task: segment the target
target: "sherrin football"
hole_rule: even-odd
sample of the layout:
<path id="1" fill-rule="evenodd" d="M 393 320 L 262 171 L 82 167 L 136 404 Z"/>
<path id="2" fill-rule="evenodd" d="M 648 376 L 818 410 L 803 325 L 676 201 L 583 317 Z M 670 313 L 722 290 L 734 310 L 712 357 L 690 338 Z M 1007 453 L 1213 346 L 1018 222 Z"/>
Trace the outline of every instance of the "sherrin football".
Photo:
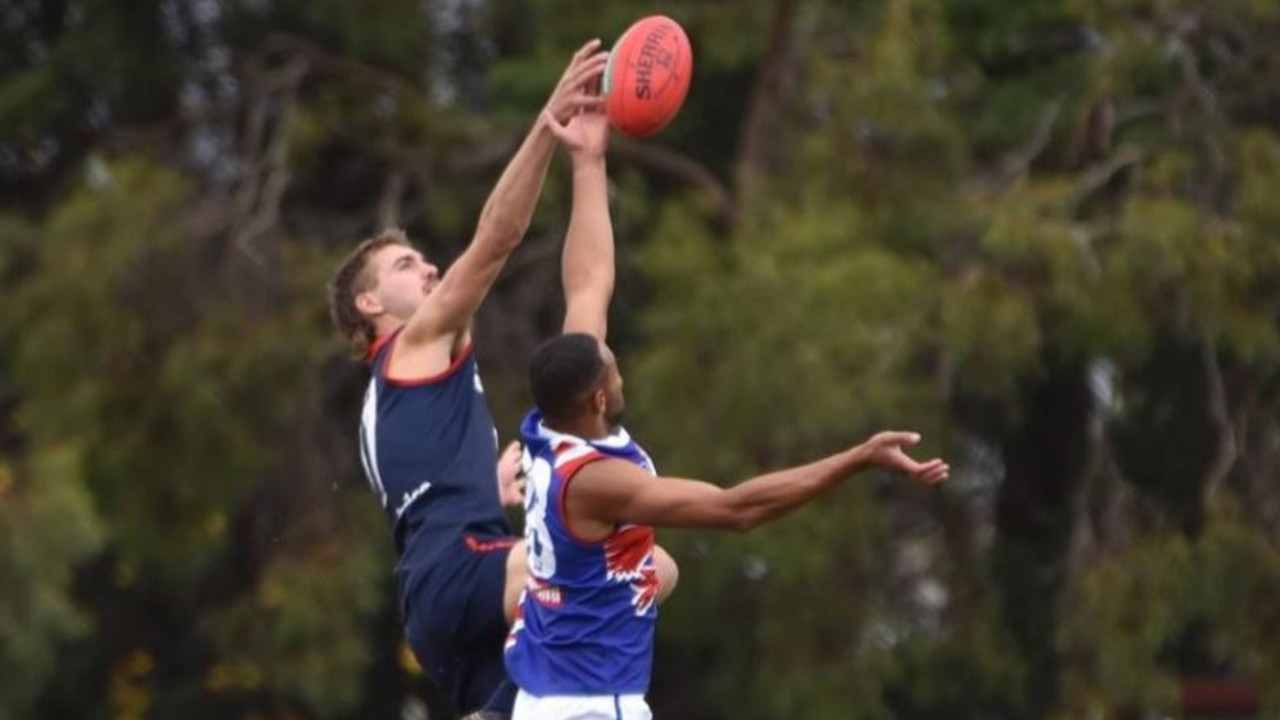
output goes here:
<path id="1" fill-rule="evenodd" d="M 613 128 L 633 137 L 646 137 L 662 129 L 675 117 L 682 105 L 690 85 L 693 65 L 692 49 L 685 31 L 675 20 L 660 14 L 639 19 L 625 31 L 611 50 L 603 81 L 603 89 L 606 96 L 606 113 Z"/>

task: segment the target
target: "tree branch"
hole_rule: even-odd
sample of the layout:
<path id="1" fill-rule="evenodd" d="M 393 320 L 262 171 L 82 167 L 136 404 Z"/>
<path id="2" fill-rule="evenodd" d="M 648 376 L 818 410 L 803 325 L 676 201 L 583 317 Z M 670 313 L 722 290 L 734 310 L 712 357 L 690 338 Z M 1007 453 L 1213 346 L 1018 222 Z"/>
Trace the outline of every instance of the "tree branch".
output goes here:
<path id="1" fill-rule="evenodd" d="M 400 170 L 392 170 L 387 177 L 380 196 L 377 211 L 378 228 L 386 228 L 399 226 L 407 183 L 405 173 Z"/>
<path id="2" fill-rule="evenodd" d="M 370 82 L 389 86 L 418 94 L 422 92 L 414 81 L 393 70 L 372 65 L 351 58 L 329 53 L 320 46 L 305 38 L 289 33 L 276 32 L 267 36 L 260 48 L 260 55 L 267 57 L 278 54 L 306 58 L 317 72 L 341 74 Z"/>
<path id="3" fill-rule="evenodd" d="M 732 225 L 737 213 L 731 193 L 705 166 L 682 154 L 662 147 L 643 143 L 617 134 L 610 142 L 610 149 L 615 156 L 660 173 L 678 179 L 700 191 L 710 201 L 715 220 L 726 227 Z"/>
<path id="4" fill-rule="evenodd" d="M 1049 102 L 1040 115 L 1031 136 L 1020 146 L 1001 159 L 996 182 L 997 188 L 1003 188 L 1016 181 L 1024 178 L 1030 173 L 1030 167 L 1043 152 L 1051 140 L 1053 126 L 1059 116 L 1064 100 L 1058 97 Z"/>
<path id="5" fill-rule="evenodd" d="M 1224 379 L 1218 356 L 1217 343 L 1207 334 L 1201 345 L 1208 396 L 1208 406 L 1209 418 L 1218 435 L 1218 446 L 1204 483 L 1203 502 L 1206 510 L 1212 506 L 1219 491 L 1224 484 L 1239 455 L 1237 436 L 1228 411 Z"/>
<path id="6" fill-rule="evenodd" d="M 243 147 L 246 171 L 233 200 L 234 218 L 231 231 L 234 246 L 259 266 L 265 265 L 265 259 L 253 245 L 258 238 L 275 226 L 279 218 L 279 204 L 290 178 L 287 160 L 289 139 L 299 84 L 310 68 L 309 59 L 297 55 L 281 68 L 268 72 L 249 71 L 248 116 Z M 271 138 L 266 141 L 268 108 L 273 102 L 278 105 Z"/>
<path id="7" fill-rule="evenodd" d="M 736 194 L 739 204 L 751 201 L 755 194 L 759 176 L 763 170 L 765 149 L 771 147 L 770 126 L 779 108 L 785 105 L 789 89 L 788 81 L 794 70 L 793 33 L 796 6 L 793 0 L 776 0 L 770 25 L 769 45 L 761 64 L 762 70 L 741 128 L 736 156 L 737 160 L 735 175 Z"/>
<path id="8" fill-rule="evenodd" d="M 1143 160 L 1144 156 L 1142 151 L 1132 146 L 1125 146 L 1113 153 L 1106 161 L 1086 168 L 1078 177 L 1075 189 L 1068 202 L 1069 214 L 1074 215 L 1081 204 L 1111 180 L 1120 171 Z"/>

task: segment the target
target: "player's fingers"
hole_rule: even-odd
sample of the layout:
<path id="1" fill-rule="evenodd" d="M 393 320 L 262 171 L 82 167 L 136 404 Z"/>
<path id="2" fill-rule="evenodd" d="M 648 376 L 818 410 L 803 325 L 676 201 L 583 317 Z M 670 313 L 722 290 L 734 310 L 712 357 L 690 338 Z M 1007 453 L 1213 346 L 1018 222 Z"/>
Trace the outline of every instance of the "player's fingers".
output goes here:
<path id="1" fill-rule="evenodd" d="M 608 53 L 600 52 L 577 62 L 566 70 L 558 85 L 563 86 L 572 86 L 580 84 L 592 75 L 602 73 L 607 64 Z"/>
<path id="2" fill-rule="evenodd" d="M 604 65 L 607 59 L 607 54 L 601 53 L 577 67 L 568 69 L 557 85 L 549 102 L 549 106 L 559 115 L 564 115 L 565 106 L 571 95 L 582 92 L 584 86 L 590 79 L 599 77 L 603 72 Z"/>
<path id="3" fill-rule="evenodd" d="M 602 74 L 607 64 L 608 58 L 608 53 L 600 52 L 584 60 L 567 73 L 565 79 L 567 84 L 575 87 L 583 85 L 588 81 Z"/>
<path id="4" fill-rule="evenodd" d="M 557 95 L 563 93 L 565 89 L 576 84 L 574 79 L 580 69 L 594 57 L 599 54 L 606 54 L 598 51 L 601 43 L 599 39 L 593 39 L 582 46 L 577 50 L 566 67 L 557 83 L 553 92 Z"/>
<path id="5" fill-rule="evenodd" d="M 886 431 L 876 434 L 875 439 L 880 445 L 887 446 L 891 445 L 898 446 L 908 446 L 913 445 L 919 442 L 921 438 L 920 434 L 915 432 L 899 431 Z"/>
<path id="6" fill-rule="evenodd" d="M 566 104 L 574 112 L 585 110 L 589 111 L 601 109 L 605 106 L 605 99 L 601 96 L 588 94 L 579 92 L 571 95 L 566 99 Z"/>
<path id="7" fill-rule="evenodd" d="M 569 140 L 567 125 L 561 123 L 554 113 L 549 110 L 543 110 L 543 119 L 554 136 L 563 141 Z"/>
<path id="8" fill-rule="evenodd" d="M 936 459 L 924 464 L 921 469 L 915 476 L 921 483 L 932 485 L 946 480 L 949 476 L 949 465 L 938 459 Z"/>
<path id="9" fill-rule="evenodd" d="M 936 459 L 925 461 L 917 461 L 912 459 L 904 454 L 900 454 L 898 458 L 899 462 L 899 469 L 903 472 L 915 476 L 921 476 L 928 472 L 937 468 L 943 461 Z"/>
<path id="10" fill-rule="evenodd" d="M 584 88 L 573 93 L 574 102 L 582 106 L 587 107 L 603 106 L 605 102 L 604 96 L 596 92 L 587 90 Z"/>
<path id="11" fill-rule="evenodd" d="M 593 52 L 594 52 L 601 46 L 602 42 L 599 38 L 593 38 L 582 45 L 574 54 L 570 64 L 574 64 L 589 56 Z"/>
<path id="12" fill-rule="evenodd" d="M 572 93 L 589 92 L 588 88 L 589 84 L 598 82 L 603 73 L 603 67 L 596 67 L 582 73 L 566 79 L 562 87 L 557 88 L 557 92 L 562 95 Z"/>

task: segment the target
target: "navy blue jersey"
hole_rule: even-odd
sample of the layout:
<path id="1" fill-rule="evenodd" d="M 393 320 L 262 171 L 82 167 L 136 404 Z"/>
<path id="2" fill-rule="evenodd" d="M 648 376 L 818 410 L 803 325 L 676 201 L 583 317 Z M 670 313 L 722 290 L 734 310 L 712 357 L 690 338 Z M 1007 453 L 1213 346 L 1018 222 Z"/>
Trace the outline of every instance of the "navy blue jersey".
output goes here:
<path id="1" fill-rule="evenodd" d="M 445 371 L 434 376 L 413 380 L 387 379 L 386 367 L 397 342 L 398 332 L 377 343 L 372 350 L 372 375 L 363 405 L 360 432 L 360 451 L 366 475 L 392 525 L 395 545 L 403 566 L 411 557 L 413 566 L 430 566 L 447 554 L 455 552 L 461 536 L 473 543 L 511 534 L 498 494 L 497 466 L 497 434 L 485 400 L 472 347 L 468 345 Z"/>
<path id="2" fill-rule="evenodd" d="M 653 465 L 647 454 L 621 428 L 605 439 L 589 440 L 547 429 L 536 410 L 525 419 L 521 432 L 530 458 L 526 491 L 526 533 L 529 575 L 516 620 L 507 641 L 506 663 L 509 674 L 523 690 L 534 695 L 605 695 L 643 693 L 648 690 L 652 661 L 658 587 L 654 554 L 654 530 L 648 526 L 620 524 L 602 541 L 585 541 L 574 535 L 565 520 L 566 492 L 576 472 L 586 464 L 606 458 L 624 459 L 653 474 Z"/>

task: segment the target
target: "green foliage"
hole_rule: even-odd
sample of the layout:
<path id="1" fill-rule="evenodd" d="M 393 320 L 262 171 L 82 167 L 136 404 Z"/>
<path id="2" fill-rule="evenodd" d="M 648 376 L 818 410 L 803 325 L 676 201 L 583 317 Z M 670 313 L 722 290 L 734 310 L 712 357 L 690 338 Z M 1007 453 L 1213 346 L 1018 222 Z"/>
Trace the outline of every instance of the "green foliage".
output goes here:
<path id="1" fill-rule="evenodd" d="M 1176 710 L 1178 668 L 1170 662 L 1170 646 L 1198 626 L 1210 628 L 1207 653 L 1243 676 L 1257 680 L 1265 702 L 1274 707 L 1275 693 L 1266 692 L 1268 678 L 1274 677 L 1277 670 L 1273 631 L 1275 627 L 1274 603 L 1267 600 L 1280 591 L 1280 565 L 1274 544 L 1229 516 L 1219 516 L 1193 542 L 1165 531 L 1092 568 L 1079 586 L 1079 595 L 1065 605 L 1071 609 L 1062 636 L 1069 654 L 1077 655 L 1066 682 L 1076 700 L 1075 712 L 1114 712 L 1134 707 Z"/>
<path id="2" fill-rule="evenodd" d="M 389 718 L 421 690 L 385 634 L 395 623 L 385 525 L 361 485 L 352 435 L 363 382 L 327 329 L 320 289 L 350 240 L 395 221 L 440 258 L 459 251 L 506 156 L 575 48 L 592 35 L 610 44 L 634 18 L 660 11 L 681 20 L 695 45 L 695 83 L 677 123 L 610 156 L 620 267 L 613 322 L 635 430 L 665 472 L 727 482 L 837 450 L 889 425 L 923 431 L 922 455 L 952 459 L 951 487 L 917 493 L 894 479 L 865 475 L 792 516 L 738 538 L 686 531 L 662 538 L 683 567 L 680 591 L 664 609 L 653 701 L 661 716 L 944 719 L 1178 715 L 1178 676 L 1212 669 L 1255 681 L 1271 714 L 1280 709 L 1276 468 L 1280 433 L 1280 142 L 1275 131 L 1280 6 L 1266 0 L 862 0 L 856 3 L 579 3 L 246 0 L 218 3 L 19 2 L 0 31 L 0 423 L 0 712 L 4 717 Z M 533 228 L 475 328 L 497 417 L 509 424 L 524 399 L 523 357 L 556 318 L 555 250 L 567 216 L 568 176 L 557 162 Z"/>
<path id="3" fill-rule="evenodd" d="M 422 3 L 415 0 L 371 0 L 357 5 L 341 0 L 236 0 L 226 3 L 222 20 L 228 35 L 251 48 L 272 33 L 292 33 L 299 37 L 314 38 L 338 55 L 393 68 L 411 75 L 421 71 L 423 63 L 432 50 L 433 16 L 443 12 L 435 3 Z"/>
<path id="4" fill-rule="evenodd" d="M 113 167 L 98 164 L 81 191 L 67 201 L 39 236 L 37 280 L 21 286 L 12 309 L 15 320 L 25 331 L 14 370 L 30 397 L 62 397 L 59 403 L 31 404 L 22 419 L 37 444 L 80 439 L 86 452 L 85 478 L 127 556 L 145 563 L 156 559 L 165 574 L 197 572 L 217 542 L 216 506 L 209 506 L 210 488 L 233 497 L 255 462 L 251 453 L 227 451 L 224 443 L 250 437 L 234 405 L 205 383 L 190 382 L 186 370 L 209 371 L 179 343 L 192 328 L 192 286 L 172 269 L 185 262 L 180 218 L 188 192 L 180 177 L 133 160 Z M 197 347 L 211 341 L 196 337 Z"/>
<path id="5" fill-rule="evenodd" d="M 1102 708 L 1085 705 L 1077 710 L 1105 711 L 1126 707 L 1156 708 L 1173 712 L 1177 689 L 1175 681 L 1168 668 L 1160 668 L 1155 661 L 1170 638 L 1178 635 L 1188 620 L 1190 602 L 1188 581 L 1193 571 L 1193 550 L 1181 537 L 1157 537 L 1092 570 L 1080 586 L 1080 599 L 1065 604 L 1071 611 L 1064 623 L 1063 636 L 1068 648 L 1083 648 L 1090 656 L 1072 665 L 1080 670 L 1068 677 L 1069 691 L 1083 703 L 1104 703 Z M 1082 686 L 1069 687 L 1074 682 Z"/>
<path id="6" fill-rule="evenodd" d="M 1230 515 L 1226 515 L 1210 525 L 1198 544 L 1198 565 L 1188 579 L 1195 602 L 1194 607 L 1212 628 L 1210 645 L 1215 655 L 1228 660 L 1243 676 L 1254 679 L 1261 691 L 1264 714 L 1280 712 L 1280 695 L 1269 681 L 1280 675 L 1280 656 L 1277 631 L 1280 627 L 1280 616 L 1274 599 L 1280 591 L 1280 549 L 1274 541 Z"/>
<path id="7" fill-rule="evenodd" d="M 74 568 L 97 550 L 103 541 L 103 526 L 81 481 L 82 458 L 74 446 L 68 445 L 40 452 L 21 470 L 0 461 L 0 584 L 6 589 L 0 596 L 0 632 L 6 640 L 0 650 L 0 715 L 17 720 L 30 716 L 30 704 L 57 667 L 59 644 L 90 631 L 90 624 L 68 595 Z"/>
<path id="8" fill-rule="evenodd" d="M 382 539 L 369 532 L 357 536 L 316 539 L 280 553 L 264 571 L 253 592 L 210 612 L 203 623 L 219 659 L 208 669 L 203 683 L 212 694 L 264 693 L 276 703 L 312 708 L 316 718 L 341 717 L 361 701 L 361 674 L 370 661 L 371 649 L 366 637 L 368 621 L 386 603 Z M 349 526 L 373 525 L 376 519 L 347 509 Z"/>

